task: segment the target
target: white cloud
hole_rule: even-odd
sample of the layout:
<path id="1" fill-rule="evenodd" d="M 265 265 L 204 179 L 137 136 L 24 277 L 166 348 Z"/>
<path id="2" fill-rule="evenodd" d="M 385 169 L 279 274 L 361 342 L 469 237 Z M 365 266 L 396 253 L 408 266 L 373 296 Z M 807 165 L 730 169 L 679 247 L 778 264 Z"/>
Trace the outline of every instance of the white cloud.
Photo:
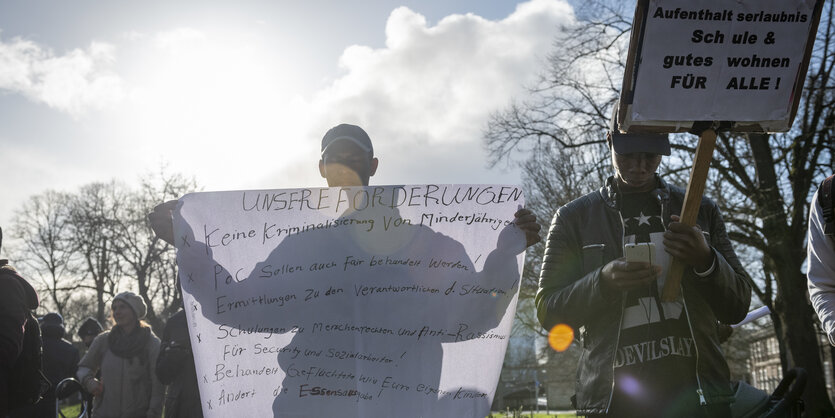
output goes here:
<path id="1" fill-rule="evenodd" d="M 115 51 L 112 45 L 93 41 L 87 49 L 74 49 L 60 55 L 31 41 L 16 37 L 7 42 L 0 38 L 0 89 L 6 90 L 23 95 L 34 101 L 39 102 L 76 116 L 91 108 L 102 108 L 121 100 L 123 96 L 122 80 L 108 68 L 115 62 Z"/>
<path id="2" fill-rule="evenodd" d="M 175 51 L 179 51 L 193 44 L 206 40 L 206 35 L 201 31 L 191 28 L 184 27 L 166 31 L 160 32 L 155 35 L 154 39 L 158 47 Z"/>
<path id="3" fill-rule="evenodd" d="M 554 38 L 564 28 L 574 23 L 573 9 L 562 0 L 533 0 L 519 5 L 512 14 L 501 20 L 488 20 L 473 14 L 447 16 L 433 26 L 428 25 L 425 17 L 405 7 L 396 8 L 387 19 L 385 48 L 376 49 L 358 45 L 348 47 L 340 57 L 339 66 L 344 72 L 313 98 L 311 104 L 318 126 L 311 126 L 311 136 L 319 135 L 332 125 L 344 121 L 359 124 L 368 130 L 382 154 L 381 174 L 388 165 L 400 173 L 423 171 L 423 177 L 410 179 L 417 182 L 428 176 L 444 176 L 455 181 L 454 170 L 460 175 L 462 168 L 470 168 L 483 175 L 484 157 L 481 143 L 482 133 L 490 113 L 507 105 L 513 96 L 521 94 L 525 85 L 535 80 L 546 54 L 551 51 Z M 426 161 L 449 161 L 453 165 L 430 171 L 426 170 Z M 391 173 L 392 182 L 402 180 L 399 174 Z M 470 182 L 479 180 L 466 177 Z"/>
<path id="4" fill-rule="evenodd" d="M 129 41 L 139 41 L 143 40 L 147 38 L 147 35 L 143 33 L 133 30 L 134 31 L 129 31 L 125 32 L 121 35 L 121 39 L 122 38 Z"/>
<path id="5" fill-rule="evenodd" d="M 125 32 L 118 36 L 118 63 L 115 46 L 98 42 L 60 54 L 26 39 L 0 40 L 0 95 L 7 91 L 76 116 L 97 108 L 81 121 L 63 121 L 58 129 L 48 112 L 37 113 L 49 128 L 35 130 L 45 140 L 26 144 L 0 128 L 0 144 L 20 143 L 17 158 L 22 179 L 40 178 L 50 181 L 21 180 L 9 201 L 19 201 L 48 187 L 67 190 L 89 181 L 117 178 L 127 181 L 159 164 L 160 160 L 170 161 L 172 169 L 194 176 L 208 190 L 316 186 L 324 184 L 317 171 L 318 141 L 327 129 L 341 122 L 361 124 L 372 136 L 381 164 L 373 183 L 515 183 L 519 174 L 486 169 L 481 135 L 490 113 L 504 107 L 536 77 L 557 33 L 574 22 L 573 10 L 562 0 L 530 0 L 503 19 L 489 20 L 473 14 L 448 16 L 433 24 L 409 8 L 394 9 L 387 20 L 384 47 L 350 46 L 333 62 L 339 74 L 321 84 L 322 89 L 300 85 L 310 64 L 290 49 L 282 50 L 270 36 L 239 28 L 179 28 L 162 32 Z M 32 167 L 27 161 L 43 161 L 56 176 L 44 176 L 42 166 Z M 59 156 L 53 143 L 73 143 Z M 0 204 L 0 222 L 11 209 Z M 312 47 L 299 41 L 298 47 Z"/>

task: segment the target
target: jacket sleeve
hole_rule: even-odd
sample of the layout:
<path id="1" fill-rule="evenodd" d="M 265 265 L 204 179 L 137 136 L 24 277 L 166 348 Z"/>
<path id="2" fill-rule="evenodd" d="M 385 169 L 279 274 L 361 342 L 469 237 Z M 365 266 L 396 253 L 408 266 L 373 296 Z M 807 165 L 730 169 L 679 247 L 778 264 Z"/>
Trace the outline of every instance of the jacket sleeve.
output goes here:
<path id="1" fill-rule="evenodd" d="M 824 234 L 824 221 L 822 217 L 822 209 L 816 192 L 809 218 L 807 253 L 807 274 L 809 295 L 813 306 L 821 322 L 822 328 L 828 336 L 831 345 L 835 345 L 835 241 Z"/>
<path id="2" fill-rule="evenodd" d="M 560 208 L 555 215 L 548 233 L 540 276 L 538 289 L 535 299 L 538 319 L 545 329 L 550 330 L 555 324 L 564 323 L 576 329 L 586 323 L 595 310 L 590 307 L 616 302 L 617 296 L 603 295 L 600 285 L 600 267 L 583 276 L 582 250 L 578 237 L 573 233 L 564 214 L 564 208 Z"/>
<path id="3" fill-rule="evenodd" d="M 25 293 L 22 286 L 18 283 L 17 279 L 10 274 L 4 273 L 0 268 L 0 416 L 5 416 L 9 404 L 7 399 L 9 374 L 12 366 L 21 353 L 24 333 L 23 329 L 26 318 Z"/>
<path id="4" fill-rule="evenodd" d="M 149 348 L 149 369 L 151 381 L 151 397 L 147 414 L 147 418 L 158 418 L 162 416 L 163 401 L 165 388 L 156 375 L 155 368 L 160 349 L 160 340 L 153 335 L 148 344 Z"/>
<path id="5" fill-rule="evenodd" d="M 12 274 L 0 270 L 0 375 L 8 372 L 20 354 L 22 349 L 26 314 L 25 292 L 22 286 Z"/>
<path id="6" fill-rule="evenodd" d="M 687 274 L 710 307 L 719 321 L 726 324 L 735 324 L 743 320 L 747 314 L 751 299 L 751 280 L 739 261 L 729 238 L 723 219 L 716 205 L 711 203 L 708 207 L 703 206 L 702 210 L 710 210 L 710 242 L 715 258 L 715 269 L 705 277 L 699 277 L 689 268 Z"/>
<path id="7" fill-rule="evenodd" d="M 107 332 L 103 332 L 96 337 L 88 350 L 78 363 L 77 377 L 85 388 L 89 388 L 88 383 L 91 379 L 95 378 L 96 371 L 100 368 L 103 356 L 107 348 Z"/>

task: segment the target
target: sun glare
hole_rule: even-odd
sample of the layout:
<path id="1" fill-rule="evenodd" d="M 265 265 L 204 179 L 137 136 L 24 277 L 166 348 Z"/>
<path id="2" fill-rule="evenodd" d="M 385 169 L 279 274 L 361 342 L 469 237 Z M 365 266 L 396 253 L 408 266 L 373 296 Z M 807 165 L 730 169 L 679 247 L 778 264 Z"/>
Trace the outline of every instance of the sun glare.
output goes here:
<path id="1" fill-rule="evenodd" d="M 188 156 L 193 167 L 182 167 L 204 178 L 211 175 L 211 167 L 223 161 L 234 162 L 237 168 L 244 168 L 253 177 L 265 175 L 270 169 L 288 163 L 312 146 L 299 139 L 304 129 L 303 113 L 289 88 L 291 81 L 282 76 L 280 57 L 260 40 L 234 32 L 237 36 L 186 29 L 180 29 L 156 36 L 150 47 L 141 54 L 143 60 L 137 60 L 131 97 L 132 119 L 136 125 L 135 139 L 152 148 L 144 151 L 154 153 L 156 148 L 165 149 L 165 155 L 174 155 L 178 158 Z"/>

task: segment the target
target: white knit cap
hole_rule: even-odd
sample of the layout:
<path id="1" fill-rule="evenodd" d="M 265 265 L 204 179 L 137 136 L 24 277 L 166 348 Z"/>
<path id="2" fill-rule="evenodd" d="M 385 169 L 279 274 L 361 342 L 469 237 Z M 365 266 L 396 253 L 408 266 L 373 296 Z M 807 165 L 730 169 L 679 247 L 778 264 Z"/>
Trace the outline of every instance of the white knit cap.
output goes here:
<path id="1" fill-rule="evenodd" d="M 113 300 L 120 300 L 130 306 L 136 315 L 137 319 L 143 319 L 146 315 L 147 311 L 147 307 L 143 299 L 139 296 L 134 293 L 129 291 L 125 291 L 116 295 Z"/>

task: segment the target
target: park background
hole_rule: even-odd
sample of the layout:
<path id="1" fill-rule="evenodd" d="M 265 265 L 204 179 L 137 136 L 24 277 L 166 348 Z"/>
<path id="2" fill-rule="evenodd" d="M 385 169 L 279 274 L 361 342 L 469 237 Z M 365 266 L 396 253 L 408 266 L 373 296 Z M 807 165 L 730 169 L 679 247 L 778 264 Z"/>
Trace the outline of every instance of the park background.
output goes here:
<path id="1" fill-rule="evenodd" d="M 603 136 L 621 85 L 634 2 L 538 0 L 523 2 L 436 1 L 292 2 L 153 1 L 125 4 L 82 1 L 69 3 L 0 1 L 0 147 L 4 169 L 0 179 L 0 224 L 6 234 L 0 256 L 10 259 L 39 290 L 46 311 L 61 312 L 71 333 L 86 315 L 105 320 L 112 294 L 133 289 L 149 302 L 149 321 L 159 333 L 164 320 L 178 308 L 173 250 L 152 236 L 144 216 L 157 203 L 189 191 L 324 186 L 316 169 L 321 135 L 340 122 L 359 124 L 371 134 L 381 164 L 372 184 L 467 183 L 523 184 L 531 207 L 545 228 L 557 207 L 599 186 L 611 171 Z M 818 183 L 833 171 L 833 127 L 835 116 L 832 2 L 826 2 L 798 114 L 791 132 L 771 135 L 719 135 L 706 193 L 720 205 L 736 248 L 757 285 L 752 308 L 767 304 L 775 314 L 757 323 L 737 330 L 725 346 L 735 378 L 771 391 L 788 367 L 802 366 L 811 373 L 806 399 L 809 416 L 832 416 L 832 356 L 809 305 L 805 287 L 805 234 L 810 200 Z M 552 351 L 533 317 L 532 297 L 543 248 L 529 249 L 517 319 L 494 404 L 495 408 L 569 408 L 580 340 L 563 352 Z M 675 183 L 684 187 L 696 137 L 684 134 L 673 137 L 674 153 L 659 170 Z"/>

